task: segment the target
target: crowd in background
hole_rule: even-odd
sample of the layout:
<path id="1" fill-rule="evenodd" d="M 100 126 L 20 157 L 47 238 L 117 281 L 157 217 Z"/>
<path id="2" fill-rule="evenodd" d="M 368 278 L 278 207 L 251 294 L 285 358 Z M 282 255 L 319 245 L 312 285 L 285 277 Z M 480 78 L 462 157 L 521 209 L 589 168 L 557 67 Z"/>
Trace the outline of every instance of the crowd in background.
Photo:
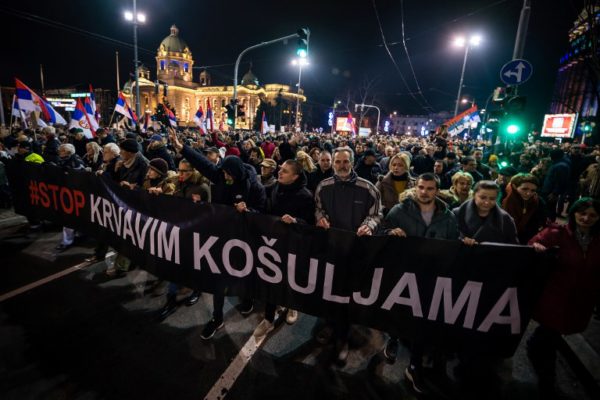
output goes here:
<path id="1" fill-rule="evenodd" d="M 534 316 L 540 325 L 529 339 L 528 352 L 544 386 L 552 387 L 557 335 L 584 331 L 598 301 L 600 284 L 600 148 L 570 142 L 528 141 L 492 145 L 484 141 L 460 139 L 433 133 L 426 137 L 376 135 L 369 137 L 312 133 L 264 134 L 248 131 L 200 133 L 191 129 L 138 133 L 99 128 L 94 139 L 86 139 L 81 130 L 46 127 L 41 130 L 18 130 L 2 133 L 0 141 L 0 207 L 9 208 L 13 199 L 4 168 L 20 162 L 50 163 L 63 168 L 86 170 L 131 190 L 144 190 L 157 195 L 172 195 L 198 203 L 215 203 L 233 206 L 237 211 L 264 213 L 277 216 L 285 223 L 301 223 L 350 230 L 359 235 L 378 235 L 413 236 L 461 241 L 469 247 L 484 242 L 530 245 L 539 252 L 558 247 L 557 266 L 552 272 Z M 166 296 L 166 305 L 159 313 L 162 321 L 178 309 L 177 293 L 186 292 L 185 304 L 191 306 L 199 300 L 200 292 L 159 280 L 152 293 Z M 327 321 L 315 339 L 322 343 L 334 343 L 339 361 L 344 362 L 348 354 L 347 338 L 350 325 L 343 321 Z M 411 362 L 404 375 L 416 392 L 424 392 L 422 359 L 425 354 L 437 352 L 417 340 L 410 344 Z M 213 297 L 213 316 L 203 329 L 202 337 L 209 340 L 223 325 L 223 304 L 226 288 L 218 288 Z M 462 376 L 467 381 L 478 380 L 491 362 L 465 351 L 461 354 Z M 263 337 L 272 331 L 277 305 L 267 304 L 264 318 L 254 334 Z M 111 277 L 123 277 L 133 267 L 126 257 L 118 256 L 114 266 L 106 272 Z M 57 251 L 64 251 L 73 245 L 78 233 L 65 226 Z M 401 338 L 390 337 L 384 351 L 385 358 L 394 362 Z M 242 299 L 237 309 L 245 316 L 253 311 L 254 299 Z M 90 261 L 103 259 L 109 246 L 99 242 Z M 296 310 L 286 310 L 286 322 L 293 324 L 299 316 Z M 37 230 L 43 222 L 30 218 L 30 227 Z M 443 370 L 445 364 L 444 357 L 433 358 Z"/>

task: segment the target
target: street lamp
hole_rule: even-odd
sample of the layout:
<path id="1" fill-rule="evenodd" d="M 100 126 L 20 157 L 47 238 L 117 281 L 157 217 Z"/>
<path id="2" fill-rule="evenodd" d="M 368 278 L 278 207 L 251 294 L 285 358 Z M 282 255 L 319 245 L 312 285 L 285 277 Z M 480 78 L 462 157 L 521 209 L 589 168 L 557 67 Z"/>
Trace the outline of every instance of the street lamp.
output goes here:
<path id="1" fill-rule="evenodd" d="M 136 0 L 133 0 L 133 11 L 125 11 L 124 16 L 125 19 L 133 24 L 134 57 L 135 76 L 136 96 L 136 102 L 135 106 L 136 114 L 139 118 L 140 114 L 140 104 L 139 81 L 139 74 L 138 70 L 139 62 L 138 56 L 137 35 L 137 28 L 138 24 L 142 24 L 146 22 L 146 18 L 145 14 L 137 12 L 137 7 Z"/>
<path id="2" fill-rule="evenodd" d="M 332 118 L 331 133 L 333 134 L 335 131 L 336 122 L 335 111 L 337 107 L 337 106 L 341 104 L 341 101 L 339 100 L 334 100 L 333 106 L 332 109 Z"/>
<path id="3" fill-rule="evenodd" d="M 474 107 L 475 103 L 475 99 L 474 98 L 470 100 L 467 98 L 463 98 L 462 100 L 461 98 L 461 103 L 464 104 L 471 103 L 471 107 Z"/>
<path id="4" fill-rule="evenodd" d="M 298 66 L 299 70 L 298 80 L 297 87 L 297 93 L 298 93 L 296 105 L 295 122 L 295 127 L 298 128 L 300 127 L 300 117 L 299 119 L 300 101 L 301 79 L 303 66 L 308 66 L 309 64 L 308 60 L 304 57 L 300 57 L 300 58 L 291 60 L 291 64 L 294 66 Z"/>
<path id="5" fill-rule="evenodd" d="M 456 102 L 455 106 L 454 115 L 455 116 L 457 115 L 464 78 L 465 68 L 466 70 L 466 65 L 470 48 L 478 46 L 482 40 L 481 36 L 475 35 L 470 37 L 468 41 L 465 37 L 456 37 L 452 44 L 456 47 L 464 47 L 465 49 L 464 59 L 462 69 Z"/>

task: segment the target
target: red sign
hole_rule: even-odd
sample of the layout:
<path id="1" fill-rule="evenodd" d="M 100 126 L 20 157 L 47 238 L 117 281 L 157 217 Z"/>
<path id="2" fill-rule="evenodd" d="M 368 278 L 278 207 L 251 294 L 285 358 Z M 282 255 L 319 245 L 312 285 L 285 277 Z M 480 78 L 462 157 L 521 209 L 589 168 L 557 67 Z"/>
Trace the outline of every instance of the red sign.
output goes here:
<path id="1" fill-rule="evenodd" d="M 544 123 L 541 133 L 541 137 L 568 138 L 572 138 L 574 133 L 577 118 L 577 114 L 545 114 Z"/>

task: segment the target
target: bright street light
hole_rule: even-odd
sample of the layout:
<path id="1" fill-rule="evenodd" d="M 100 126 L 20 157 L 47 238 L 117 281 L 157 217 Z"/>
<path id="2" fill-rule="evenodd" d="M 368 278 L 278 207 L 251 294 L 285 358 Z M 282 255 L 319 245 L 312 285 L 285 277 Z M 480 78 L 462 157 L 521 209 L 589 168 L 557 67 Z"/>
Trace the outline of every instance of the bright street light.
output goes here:
<path id="1" fill-rule="evenodd" d="M 454 116 L 457 115 L 460 102 L 461 93 L 463 85 L 464 79 L 464 75 L 469 52 L 469 48 L 477 46 L 481 43 L 482 39 L 481 35 L 474 35 L 470 37 L 468 43 L 465 37 L 456 37 L 453 42 L 454 47 L 465 47 L 465 52 L 458 91 L 458 92 L 455 104 Z"/>
<path id="2" fill-rule="evenodd" d="M 142 13 L 137 13 L 137 4 L 136 0 L 133 0 L 133 11 L 125 11 L 124 15 L 125 19 L 133 24 L 134 58 L 135 75 L 136 97 L 135 111 L 138 118 L 140 115 L 140 104 L 139 81 L 139 61 L 138 57 L 137 34 L 137 27 L 139 23 L 146 23 L 146 15 Z M 136 17 L 134 20 L 134 14 Z"/>
<path id="3" fill-rule="evenodd" d="M 297 85 L 298 89 L 298 93 L 296 105 L 295 122 L 295 127 L 298 128 L 300 127 L 300 120 L 299 116 L 300 108 L 300 95 L 301 85 L 302 67 L 309 65 L 308 59 L 300 57 L 300 58 L 291 60 L 291 65 L 298 66 L 299 70 L 298 81 Z"/>

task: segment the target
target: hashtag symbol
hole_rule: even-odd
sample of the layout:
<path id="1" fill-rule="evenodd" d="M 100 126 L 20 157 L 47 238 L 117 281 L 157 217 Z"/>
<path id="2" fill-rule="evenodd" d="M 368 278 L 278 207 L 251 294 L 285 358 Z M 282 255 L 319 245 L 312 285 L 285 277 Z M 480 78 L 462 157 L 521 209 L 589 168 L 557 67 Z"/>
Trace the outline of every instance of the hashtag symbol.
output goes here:
<path id="1" fill-rule="evenodd" d="M 30 193 L 30 200 L 32 205 L 36 205 L 38 204 L 40 199 L 38 189 L 37 182 L 31 179 L 29 187 Z"/>

